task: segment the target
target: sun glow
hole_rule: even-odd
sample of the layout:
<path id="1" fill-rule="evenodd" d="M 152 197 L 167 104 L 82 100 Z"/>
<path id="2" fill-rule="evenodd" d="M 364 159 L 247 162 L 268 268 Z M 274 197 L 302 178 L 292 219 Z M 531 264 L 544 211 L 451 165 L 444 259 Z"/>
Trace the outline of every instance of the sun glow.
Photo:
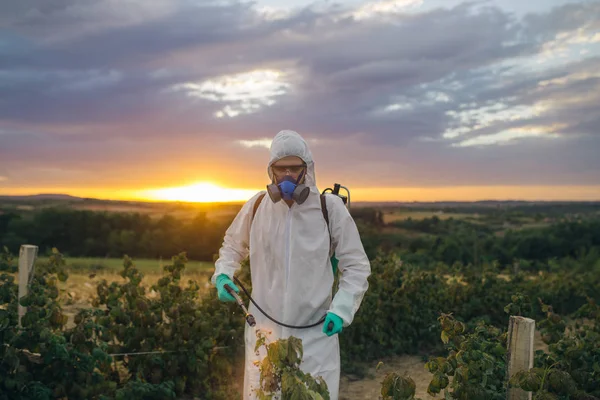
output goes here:
<path id="1" fill-rule="evenodd" d="M 222 187 L 210 182 L 200 182 L 186 186 L 178 187 L 147 190 L 141 194 L 148 199 L 168 201 L 201 202 L 201 203 L 218 202 L 234 202 L 245 201 L 252 197 L 259 190 L 226 188 Z"/>

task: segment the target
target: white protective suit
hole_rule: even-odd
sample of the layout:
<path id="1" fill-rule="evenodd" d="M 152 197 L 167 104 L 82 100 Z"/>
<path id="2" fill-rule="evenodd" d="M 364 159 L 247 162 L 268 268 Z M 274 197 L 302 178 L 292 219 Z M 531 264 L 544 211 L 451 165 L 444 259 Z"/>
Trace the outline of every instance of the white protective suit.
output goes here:
<path id="1" fill-rule="evenodd" d="M 310 187 L 311 193 L 303 204 L 294 203 L 290 208 L 283 200 L 273 204 L 267 193 L 263 199 L 251 222 L 253 206 L 262 191 L 246 202 L 226 232 L 212 279 L 213 285 L 220 274 L 227 274 L 231 279 L 240 266 L 240 262 L 249 255 L 253 298 L 263 310 L 275 319 L 289 325 L 299 326 L 317 323 L 329 310 L 342 318 L 345 326 L 350 325 L 368 287 L 367 279 L 370 274 L 370 264 L 363 248 L 355 222 L 341 199 L 334 195 L 326 195 L 332 242 L 321 208 L 319 191 L 316 185 L 314 163 L 308 145 L 298 133 L 285 130 L 276 135 L 271 146 L 268 173 L 272 180 L 271 164 L 286 156 L 298 156 L 307 164 L 306 185 Z M 254 362 L 262 360 L 266 355 L 262 347 L 259 356 L 255 355 L 256 329 L 270 332 L 269 342 L 292 336 L 302 339 L 304 353 L 301 369 L 315 377 L 322 376 L 327 384 L 332 400 L 338 400 L 340 372 L 340 355 L 338 335 L 328 336 L 322 332 L 323 324 L 307 329 L 290 329 L 273 323 L 250 302 L 249 312 L 255 316 L 256 326 L 252 328 L 245 324 L 245 353 L 244 400 L 257 398 L 254 390 L 260 387 L 260 370 Z M 335 251 L 341 276 L 338 291 L 332 300 L 333 271 L 330 259 L 331 251 Z"/>

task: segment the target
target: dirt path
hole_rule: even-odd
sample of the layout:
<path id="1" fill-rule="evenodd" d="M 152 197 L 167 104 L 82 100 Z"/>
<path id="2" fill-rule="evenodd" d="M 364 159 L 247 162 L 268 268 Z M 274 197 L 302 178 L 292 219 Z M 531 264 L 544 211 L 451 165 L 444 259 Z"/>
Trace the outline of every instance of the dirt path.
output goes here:
<path id="1" fill-rule="evenodd" d="M 421 357 L 406 355 L 383 361 L 385 363 L 375 372 L 376 363 L 369 371 L 369 374 L 375 377 L 355 381 L 351 381 L 346 377 L 342 378 L 340 384 L 340 395 L 339 400 L 375 400 L 380 398 L 381 387 L 381 383 L 386 375 L 391 372 L 395 372 L 401 374 L 407 373 L 415 381 L 416 387 L 416 398 L 427 399 L 434 399 L 427 394 L 427 388 L 433 375 L 427 371 Z"/>

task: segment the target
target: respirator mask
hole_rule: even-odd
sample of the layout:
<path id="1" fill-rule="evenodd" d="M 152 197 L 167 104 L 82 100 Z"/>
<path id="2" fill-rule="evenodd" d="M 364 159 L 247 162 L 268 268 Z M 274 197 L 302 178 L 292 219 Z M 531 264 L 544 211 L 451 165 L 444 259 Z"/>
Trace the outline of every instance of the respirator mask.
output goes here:
<path id="1" fill-rule="evenodd" d="M 304 203 L 310 192 L 310 187 L 300 183 L 305 173 L 305 167 L 302 171 L 295 181 L 293 177 L 286 175 L 282 178 L 277 180 L 278 182 L 267 185 L 267 191 L 272 201 L 275 203 L 281 200 L 292 200 L 299 204 Z"/>

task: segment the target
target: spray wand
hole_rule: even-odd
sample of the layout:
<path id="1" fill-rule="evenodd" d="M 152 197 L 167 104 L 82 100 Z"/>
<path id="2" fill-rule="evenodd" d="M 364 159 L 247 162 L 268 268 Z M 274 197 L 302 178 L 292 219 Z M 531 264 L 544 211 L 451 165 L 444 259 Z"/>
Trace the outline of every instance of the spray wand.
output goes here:
<path id="1" fill-rule="evenodd" d="M 318 325 L 324 322 L 326 316 L 324 316 L 317 322 L 313 324 L 302 326 L 297 326 L 285 324 L 276 320 L 266 313 L 252 298 L 246 289 L 236 276 L 234 278 L 236 281 L 255 306 L 268 318 L 279 325 L 290 328 L 297 329 L 304 329 L 313 327 Z M 256 324 L 255 319 L 253 315 L 249 313 L 243 302 L 237 293 L 229 285 L 225 284 L 224 287 L 234 298 L 238 304 L 242 309 L 247 322 L 253 328 Z M 334 326 L 333 322 L 329 322 L 327 329 L 330 331 L 333 330 Z"/>

